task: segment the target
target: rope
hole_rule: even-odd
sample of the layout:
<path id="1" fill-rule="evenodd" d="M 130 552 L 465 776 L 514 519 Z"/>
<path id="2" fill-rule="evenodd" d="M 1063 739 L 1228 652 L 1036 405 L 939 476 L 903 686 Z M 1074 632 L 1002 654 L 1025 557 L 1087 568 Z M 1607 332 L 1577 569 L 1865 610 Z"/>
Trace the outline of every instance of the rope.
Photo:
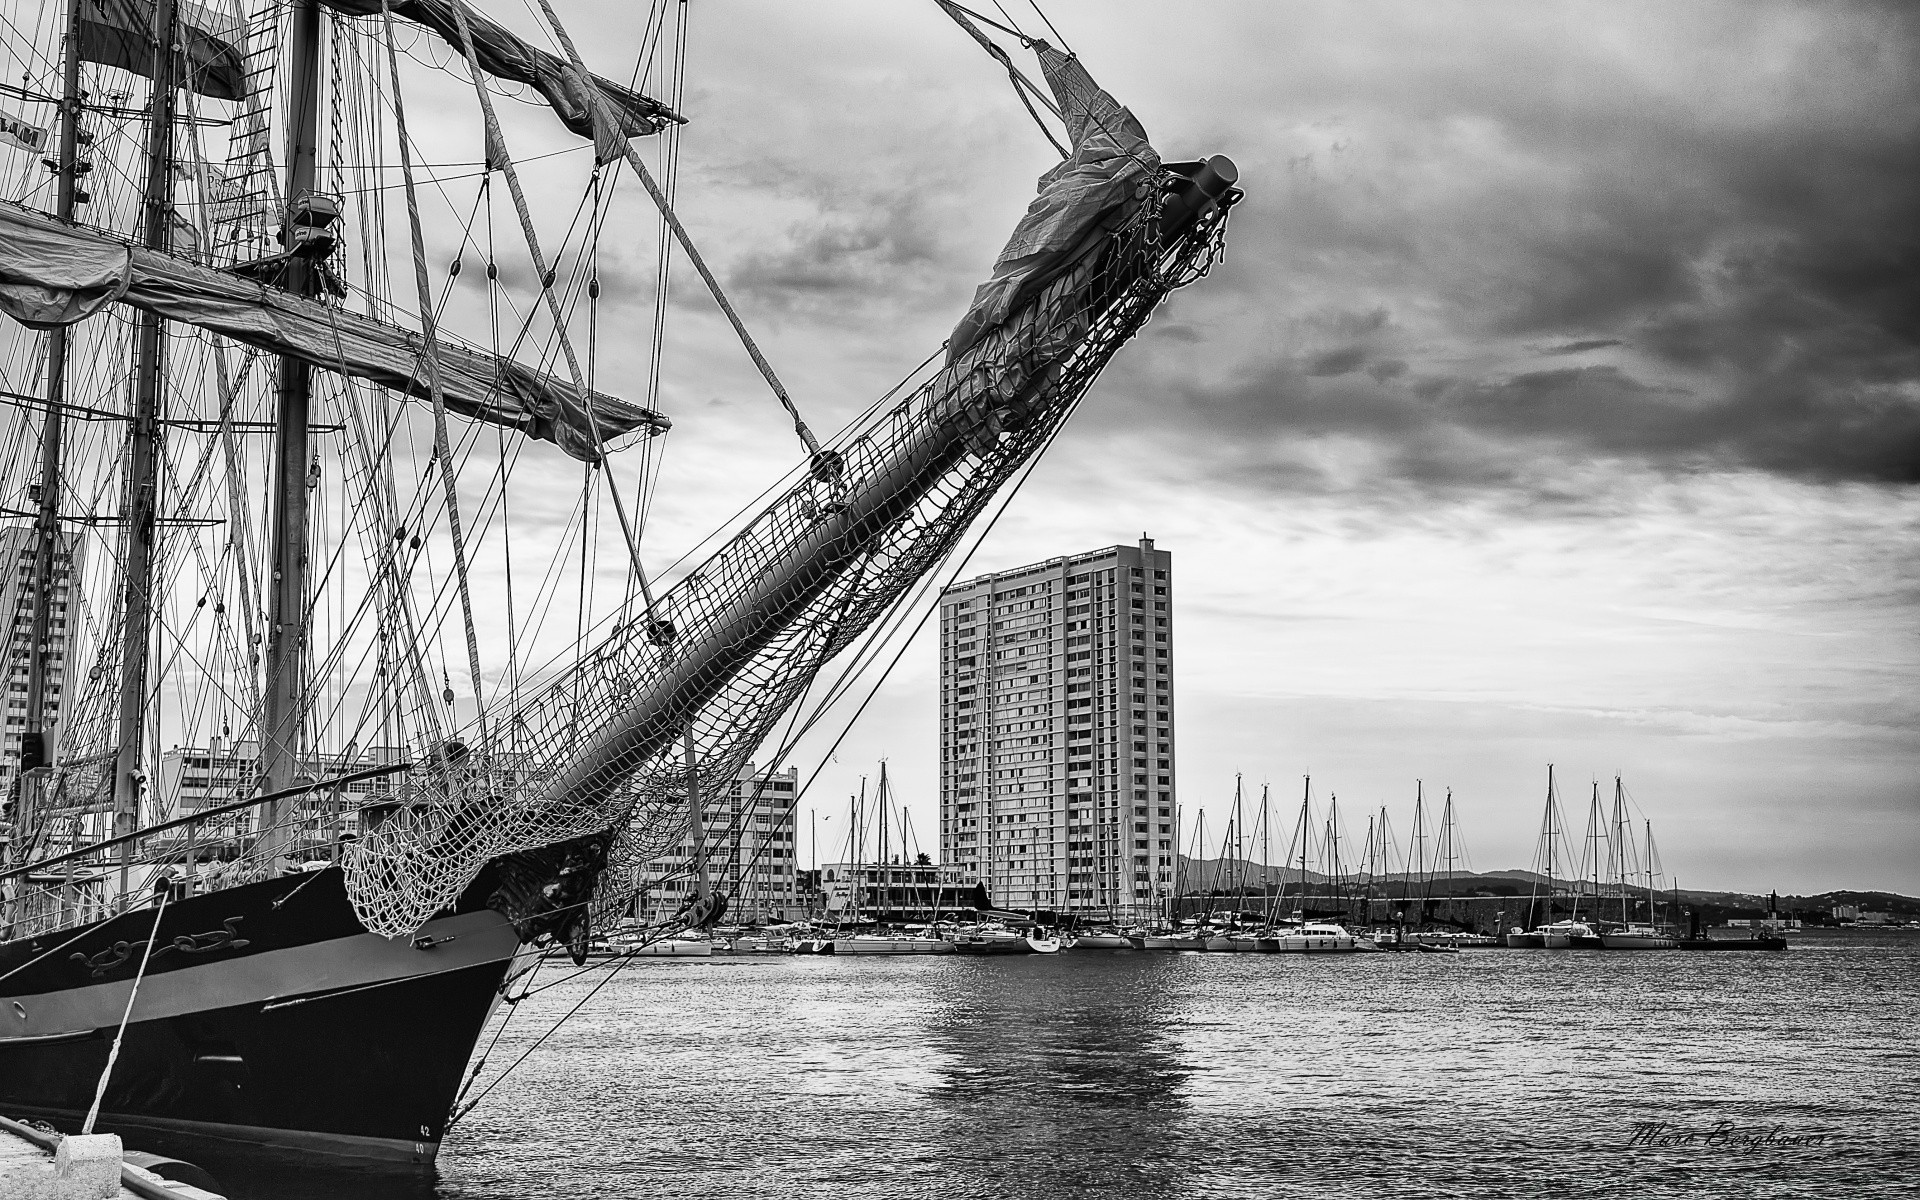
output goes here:
<path id="1" fill-rule="evenodd" d="M 478 728 L 482 744 L 487 741 L 485 701 L 470 589 L 467 554 L 447 431 L 446 409 L 439 371 L 437 331 L 421 223 L 395 49 L 389 0 L 381 0 L 399 156 L 407 205 L 418 309 L 426 345 L 425 363 L 434 419 L 434 455 L 444 493 L 472 688 L 476 704 Z"/>
<path id="2" fill-rule="evenodd" d="M 486 135 L 486 157 L 489 170 L 498 168 L 505 176 L 535 270 L 555 328 L 555 333 L 597 446 L 601 449 L 600 464 L 605 465 L 604 442 L 599 432 L 593 402 L 569 335 L 567 323 L 552 289 L 554 275 L 545 262 L 520 181 L 507 147 L 477 56 L 464 3 L 455 3 L 453 7 L 473 83 L 483 113 Z M 650 624 L 655 624 L 655 603 L 641 559 L 637 540 L 617 485 L 608 487 L 641 589 Z M 587 92 L 594 112 L 601 112 L 604 103 L 596 88 L 588 87 Z M 576 55 L 575 66 L 586 74 Z"/>
<path id="3" fill-rule="evenodd" d="M 110 1078 L 123 1042 L 124 1034 L 157 937 L 160 924 L 171 891 L 170 887 L 161 893 L 153 928 L 144 948 L 140 965 L 136 973 L 126 1006 L 106 1063 L 97 1085 L 95 1095 L 81 1130 L 82 1137 L 93 1132 Z"/>
<path id="4" fill-rule="evenodd" d="M 837 459 L 823 458 L 820 443 L 801 416 L 796 405 L 755 342 L 674 211 L 673 207 L 629 139 L 616 133 L 620 126 L 606 109 L 604 99 L 594 90 L 589 88 L 588 101 L 597 130 L 604 130 L 616 137 L 628 163 L 653 200 L 666 223 L 713 295 L 716 303 L 732 325 L 743 346 L 794 423 L 794 428 L 820 473 L 837 473 Z M 549 0 L 540 0 L 540 5 L 575 69 L 585 74 L 587 70 L 572 39 L 560 21 Z"/>
<path id="5" fill-rule="evenodd" d="M 815 715 L 807 720 L 795 734 L 790 724 L 787 737 L 773 757 L 776 764 L 783 761 L 797 743 L 824 715 L 826 709 L 851 690 L 851 682 L 863 667 L 862 658 L 870 664 L 869 651 L 876 650 L 889 634 L 877 627 L 877 636 L 857 653 L 817 706 Z M 1035 470 L 1081 401 L 1077 400 L 1034 455 L 1018 479 L 1013 481 L 999 506 L 952 569 L 949 579 L 959 577 Z M 925 609 L 859 705 L 832 742 L 819 757 L 822 764 L 829 762 L 937 608 L 937 603 Z M 794 794 L 775 824 L 776 828 L 796 811 L 798 804 L 821 774 L 817 769 Z M 765 855 L 766 843 L 762 842 L 746 867 L 749 875 Z M 934 575 L 930 572 L 921 586 L 922 597 L 929 589 Z M 900 611 L 909 612 L 917 597 Z M 904 620 L 895 623 L 893 632 L 897 632 Z"/>
<path id="6" fill-rule="evenodd" d="M 970 18 L 1018 38 L 1024 48 L 1033 46 L 1035 41 L 1019 31 L 988 19 L 949 0 L 935 0 L 938 5 L 994 59 L 1006 68 L 1016 93 L 1045 136 L 1064 159 L 1072 157 L 1070 151 L 1056 139 L 1033 105 L 1032 98 L 1036 98 L 1058 119 L 1065 121 L 1065 116 L 1050 96 L 1019 71 L 1006 51 L 995 43 L 972 24 Z"/>

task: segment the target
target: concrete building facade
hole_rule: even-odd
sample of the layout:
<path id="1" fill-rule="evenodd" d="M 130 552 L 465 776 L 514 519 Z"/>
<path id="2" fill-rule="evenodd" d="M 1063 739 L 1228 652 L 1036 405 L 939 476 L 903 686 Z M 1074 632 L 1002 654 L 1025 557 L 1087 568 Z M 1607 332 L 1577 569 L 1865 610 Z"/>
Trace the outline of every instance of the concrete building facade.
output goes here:
<path id="1" fill-rule="evenodd" d="M 0 796 L 8 793 L 18 769 L 27 715 L 27 694 L 34 601 L 33 576 L 35 548 L 34 528 L 29 524 L 0 526 L 0 609 L 8 623 L 5 650 L 6 702 L 4 712 L 4 735 L 0 737 Z M 47 720 L 47 751 L 51 754 L 65 706 L 69 664 L 76 647 L 73 642 L 81 606 L 81 562 L 75 558 L 80 546 L 80 534 L 63 534 L 55 551 L 53 592 L 48 653 L 46 712 Z"/>
<path id="2" fill-rule="evenodd" d="M 799 785 L 797 767 L 782 772 L 749 764 L 703 808 L 702 821 L 710 886 L 730 897 L 728 921 L 757 922 L 800 919 L 805 913 L 806 900 L 795 874 L 795 799 Z M 664 921 L 680 910 L 695 893 L 694 839 L 690 831 L 678 846 L 639 868 L 642 900 L 636 916 L 648 922 Z"/>
<path id="3" fill-rule="evenodd" d="M 1171 555 L 1144 536 L 1135 546 L 1118 545 L 957 583 L 944 590 L 940 604 L 940 846 L 942 863 L 985 883 L 996 907 L 1039 908 L 1126 920 L 1149 920 L 1162 910 L 1173 886 L 1178 829 L 1174 772 L 1174 714 Z"/>
<path id="4" fill-rule="evenodd" d="M 961 909 L 974 904 L 974 881 L 954 867 L 900 861 L 885 863 L 825 863 L 820 870 L 824 913 L 829 920 L 844 921 L 858 917 L 896 920 L 929 921 L 942 917 L 951 918 Z"/>
<path id="5" fill-rule="evenodd" d="M 253 740 L 228 741 L 217 737 L 204 747 L 174 747 L 161 753 L 157 767 L 157 816 L 162 819 L 190 816 L 201 809 L 229 804 L 256 794 L 259 778 L 259 744 Z M 396 776 L 384 776 L 321 791 L 299 798 L 293 817 L 301 826 L 296 841 L 305 852 L 314 853 L 361 827 L 357 810 L 393 792 Z M 364 751 L 329 752 L 313 751 L 303 755 L 299 779 L 322 780 L 408 759 L 406 748 L 377 746 Z M 255 832 L 259 809 L 245 809 L 209 818 L 196 827 L 195 836 L 202 841 L 246 838 Z"/>

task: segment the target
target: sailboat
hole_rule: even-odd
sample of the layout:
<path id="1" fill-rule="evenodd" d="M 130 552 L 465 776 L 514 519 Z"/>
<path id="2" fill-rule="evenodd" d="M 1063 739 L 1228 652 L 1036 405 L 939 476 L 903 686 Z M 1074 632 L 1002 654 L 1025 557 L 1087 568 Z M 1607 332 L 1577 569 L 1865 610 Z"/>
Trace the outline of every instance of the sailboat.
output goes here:
<path id="1" fill-rule="evenodd" d="M 1680 942 L 1672 929 L 1655 923 L 1655 883 L 1657 855 L 1649 819 L 1645 824 L 1643 871 L 1648 919 L 1644 922 L 1631 921 L 1625 853 L 1620 855 L 1618 881 L 1622 910 L 1621 925 L 1598 934 L 1601 946 L 1608 950 L 1670 950 L 1679 948 Z M 1631 832 L 1624 819 L 1622 784 L 1616 777 L 1616 823 L 1620 832 L 1620 844 L 1628 849 L 1631 844 Z"/>
<path id="2" fill-rule="evenodd" d="M 1555 789 L 1553 764 L 1549 764 L 1547 791 L 1536 864 L 1544 867 L 1546 888 L 1545 903 L 1547 921 L 1533 928 L 1515 927 L 1505 935 L 1508 948 L 1532 949 L 1570 948 L 1572 931 L 1563 925 L 1557 927 L 1553 921 L 1554 896 L 1556 889 L 1556 847 L 1564 821 L 1558 820 L 1558 806 Z M 1537 880 L 1534 891 L 1529 897 L 1528 920 L 1532 920 L 1535 901 L 1539 898 Z"/>
<path id="3" fill-rule="evenodd" d="M 535 13 L 561 54 L 532 45 L 464 0 L 228 0 L 212 9 L 160 0 L 70 0 L 8 29 L 17 61 L 51 64 L 16 91 L 38 118 L 10 120 L 4 144 L 27 151 L 0 212 L 0 310 L 6 314 L 7 512 L 25 515 L 27 706 L 0 882 L 0 1109 L 63 1126 L 419 1166 L 432 1163 L 486 1060 L 468 1066 L 488 1017 L 551 946 L 583 959 L 595 931 L 637 906 L 639 866 L 704 835 L 702 821 L 836 655 L 884 637 L 1168 295 L 1210 271 L 1240 192 L 1228 158 L 1163 163 L 1137 120 L 1062 48 L 1031 38 L 1040 84 L 955 3 L 939 7 L 1003 66 L 1063 153 L 941 352 L 837 436 L 816 437 L 675 213 L 679 5 L 649 6 L 651 96 L 594 73 L 548 0 Z M 643 537 L 661 415 L 657 351 L 671 258 L 691 264 L 801 443 L 791 473 L 672 568 L 658 568 Z M 653 359 L 638 400 L 618 398 L 596 350 L 603 286 L 598 249 L 614 179 L 632 177 L 659 214 Z M 464 179 L 476 215 L 451 264 L 429 264 L 418 199 L 427 186 L 404 105 L 418 76 L 435 72 L 450 89 L 470 85 L 483 161 Z M 493 101 L 502 87 L 547 106 L 592 160 L 576 177 L 579 220 L 537 211 Z M 702 851 L 671 879 L 683 902 L 650 936 L 712 928 L 729 898 Z M 55 614 L 84 567 L 93 601 L 66 630 Z M 581 481 L 572 501 L 551 482 L 570 459 Z M 397 46 L 438 43 L 403 74 Z M 507 536 L 530 507 L 542 536 Z"/>

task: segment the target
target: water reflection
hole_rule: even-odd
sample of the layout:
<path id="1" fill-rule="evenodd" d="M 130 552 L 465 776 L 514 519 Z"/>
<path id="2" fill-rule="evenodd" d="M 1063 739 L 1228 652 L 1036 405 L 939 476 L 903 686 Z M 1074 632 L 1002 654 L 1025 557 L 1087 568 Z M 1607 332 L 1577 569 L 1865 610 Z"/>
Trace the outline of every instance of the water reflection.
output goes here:
<path id="1" fill-rule="evenodd" d="M 1081 954 L 987 959 L 781 959 L 751 963 L 651 962 L 624 972 L 549 1038 L 546 1032 L 595 984 L 585 977 L 526 1000 L 494 1050 L 496 1065 L 540 1046 L 446 1143 L 437 1180 L 237 1162 L 196 1154 L 236 1200 L 525 1200 L 549 1197 L 978 1198 L 1292 1196 L 1691 1197 L 1718 1194 L 1879 1196 L 1910 1162 L 1915 978 L 1920 978 L 1920 935 L 1806 937 L 1783 956 L 1546 954 L 1380 955 L 1341 961 L 1234 955 Z M 1754 1155 L 1630 1143 L 1637 1124 L 1652 1121 L 1705 1130 L 1721 1124 L 1831 1136 L 1811 1149 L 1769 1149 Z M 1770 1193 L 1735 1178 L 1743 1164 L 1772 1181 Z"/>
<path id="2" fill-rule="evenodd" d="M 1178 1017 L 1178 964 L 1171 956 L 1123 954 L 955 960 L 954 994 L 944 998 L 929 1032 L 945 1055 L 930 1097 L 951 1133 L 949 1167 L 1000 1195 L 1062 1196 L 1088 1194 L 1180 1195 L 1184 1165 L 1178 1150 L 1190 1073 L 1168 1028 Z"/>

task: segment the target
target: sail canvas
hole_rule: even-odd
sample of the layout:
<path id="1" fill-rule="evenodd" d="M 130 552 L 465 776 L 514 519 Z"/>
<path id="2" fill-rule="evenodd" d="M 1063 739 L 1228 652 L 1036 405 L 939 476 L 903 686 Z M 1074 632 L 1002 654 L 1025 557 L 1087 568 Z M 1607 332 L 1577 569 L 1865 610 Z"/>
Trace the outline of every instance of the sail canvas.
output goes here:
<path id="1" fill-rule="evenodd" d="M 245 35 L 235 19 L 191 3 L 178 4 L 180 57 L 174 67 L 175 78 L 198 94 L 221 100 L 239 100 L 245 95 L 245 72 L 239 47 Z M 154 4 L 140 0 L 79 0 L 79 54 L 83 60 L 119 68 L 151 78 L 154 64 L 152 25 Z"/>

